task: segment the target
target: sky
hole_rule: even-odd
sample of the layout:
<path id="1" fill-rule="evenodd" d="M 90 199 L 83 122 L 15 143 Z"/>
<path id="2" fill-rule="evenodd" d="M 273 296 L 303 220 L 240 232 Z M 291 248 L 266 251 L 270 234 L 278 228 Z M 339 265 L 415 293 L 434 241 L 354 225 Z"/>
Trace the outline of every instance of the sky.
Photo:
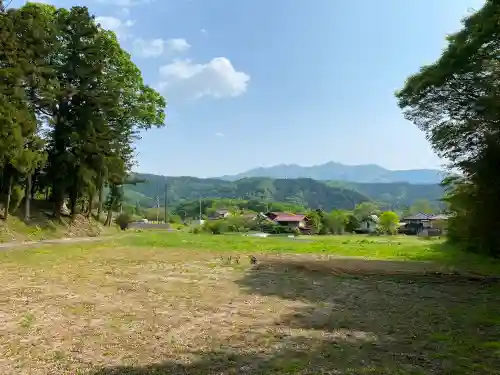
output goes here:
<path id="1" fill-rule="evenodd" d="M 137 145 L 137 171 L 174 176 L 185 175 L 204 177 L 234 174 L 256 167 L 284 164 L 315 165 L 331 161 L 347 164 L 375 164 L 392 169 L 439 168 L 444 162 L 435 156 L 422 132 L 403 118 L 393 93 L 403 86 L 405 79 L 423 66 L 436 60 L 446 45 L 445 36 L 460 29 L 460 20 L 472 10 L 480 8 L 485 0 L 424 0 L 412 1 L 390 0 L 57 0 L 44 0 L 57 6 L 86 5 L 104 28 L 115 31 L 123 48 L 130 52 L 133 60 L 141 70 L 145 81 L 163 94 L 168 102 L 165 127 L 145 132 Z M 13 0 L 12 6 L 20 5 L 23 1 Z"/>

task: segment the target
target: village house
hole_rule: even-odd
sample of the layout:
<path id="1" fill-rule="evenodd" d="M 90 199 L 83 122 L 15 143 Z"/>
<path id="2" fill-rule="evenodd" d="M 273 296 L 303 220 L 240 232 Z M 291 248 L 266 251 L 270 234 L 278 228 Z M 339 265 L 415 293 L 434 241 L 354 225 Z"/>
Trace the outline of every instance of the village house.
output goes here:
<path id="1" fill-rule="evenodd" d="M 225 209 L 218 209 L 212 214 L 210 218 L 213 219 L 222 219 L 231 216 L 231 212 L 229 210 Z"/>
<path id="2" fill-rule="evenodd" d="M 305 229 L 307 225 L 306 224 L 306 215 L 280 212 L 269 212 L 264 214 L 271 220 L 279 225 L 284 226 L 292 228 Z"/>
<path id="3" fill-rule="evenodd" d="M 443 222 L 446 222 L 448 219 L 448 215 L 440 214 L 436 215 L 432 214 L 427 214 L 419 212 L 415 214 L 407 216 L 401 219 L 400 226 L 400 232 L 405 234 L 412 235 L 421 235 L 426 236 L 439 235 L 443 234 Z"/>
<path id="4" fill-rule="evenodd" d="M 379 221 L 379 219 L 377 215 L 372 214 L 361 220 L 360 223 L 359 227 L 357 228 L 355 232 L 358 233 L 373 233 L 376 231 Z"/>

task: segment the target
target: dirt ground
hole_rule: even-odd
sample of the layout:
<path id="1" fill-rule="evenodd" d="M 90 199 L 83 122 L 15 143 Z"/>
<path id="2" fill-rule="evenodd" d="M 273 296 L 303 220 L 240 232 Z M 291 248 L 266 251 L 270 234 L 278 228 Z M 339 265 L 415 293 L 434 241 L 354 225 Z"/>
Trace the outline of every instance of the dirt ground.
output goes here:
<path id="1" fill-rule="evenodd" d="M 227 252 L 222 258 L 212 252 L 180 250 L 109 248 L 98 245 L 75 245 L 71 248 L 42 250 L 26 255 L 17 253 L 3 258 L 0 267 L 2 286 L 0 293 L 0 374 L 89 374 L 94 375 L 157 374 L 500 374 L 499 354 L 500 350 L 500 289 L 496 282 L 421 275 L 435 270 L 429 265 L 373 261 L 369 264 L 330 259 L 328 267 L 318 266 L 318 258 L 313 256 L 258 257 L 257 265 L 252 266 L 246 256 L 233 256 L 229 265 Z M 347 269 L 370 269 L 355 276 L 343 274 Z M 385 275 L 384 270 L 404 270 Z"/>

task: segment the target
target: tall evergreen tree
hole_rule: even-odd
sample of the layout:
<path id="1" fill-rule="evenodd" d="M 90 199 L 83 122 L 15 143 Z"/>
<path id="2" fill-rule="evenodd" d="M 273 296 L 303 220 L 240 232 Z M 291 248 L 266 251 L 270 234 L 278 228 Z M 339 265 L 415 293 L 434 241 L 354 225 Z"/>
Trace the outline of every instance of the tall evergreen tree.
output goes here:
<path id="1" fill-rule="evenodd" d="M 157 92 L 144 84 L 139 69 L 131 62 L 130 55 L 123 51 L 114 34 L 98 25 L 85 7 L 74 7 L 68 10 L 40 4 L 29 4 L 24 7 L 0 13 L 0 190 L 3 194 L 6 217 L 9 210 L 11 192 L 14 184 L 25 184 L 25 218 L 29 217 L 31 195 L 42 188 L 49 192 L 54 203 L 54 215 L 59 218 L 64 200 L 68 197 L 72 218 L 77 212 L 77 202 L 85 202 L 87 213 L 90 217 L 95 195 L 99 195 L 99 213 L 102 206 L 103 186 L 122 186 L 134 162 L 134 144 L 141 130 L 163 125 L 165 101 Z"/>

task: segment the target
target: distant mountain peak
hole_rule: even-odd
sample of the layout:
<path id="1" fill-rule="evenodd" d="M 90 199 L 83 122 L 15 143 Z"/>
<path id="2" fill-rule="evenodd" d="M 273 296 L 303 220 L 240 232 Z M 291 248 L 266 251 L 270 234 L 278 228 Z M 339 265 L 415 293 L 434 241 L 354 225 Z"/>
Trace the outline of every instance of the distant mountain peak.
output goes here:
<path id="1" fill-rule="evenodd" d="M 293 178 L 308 178 L 325 181 L 333 180 L 362 183 L 378 183 L 407 182 L 413 184 L 433 184 L 440 183 L 443 177 L 443 172 L 438 170 L 432 169 L 390 170 L 375 164 L 353 165 L 347 165 L 332 161 L 320 165 L 310 166 L 302 166 L 295 164 L 282 164 L 269 167 L 258 167 L 236 175 L 224 176 L 219 178 L 226 180 L 233 181 L 247 177 Z"/>

